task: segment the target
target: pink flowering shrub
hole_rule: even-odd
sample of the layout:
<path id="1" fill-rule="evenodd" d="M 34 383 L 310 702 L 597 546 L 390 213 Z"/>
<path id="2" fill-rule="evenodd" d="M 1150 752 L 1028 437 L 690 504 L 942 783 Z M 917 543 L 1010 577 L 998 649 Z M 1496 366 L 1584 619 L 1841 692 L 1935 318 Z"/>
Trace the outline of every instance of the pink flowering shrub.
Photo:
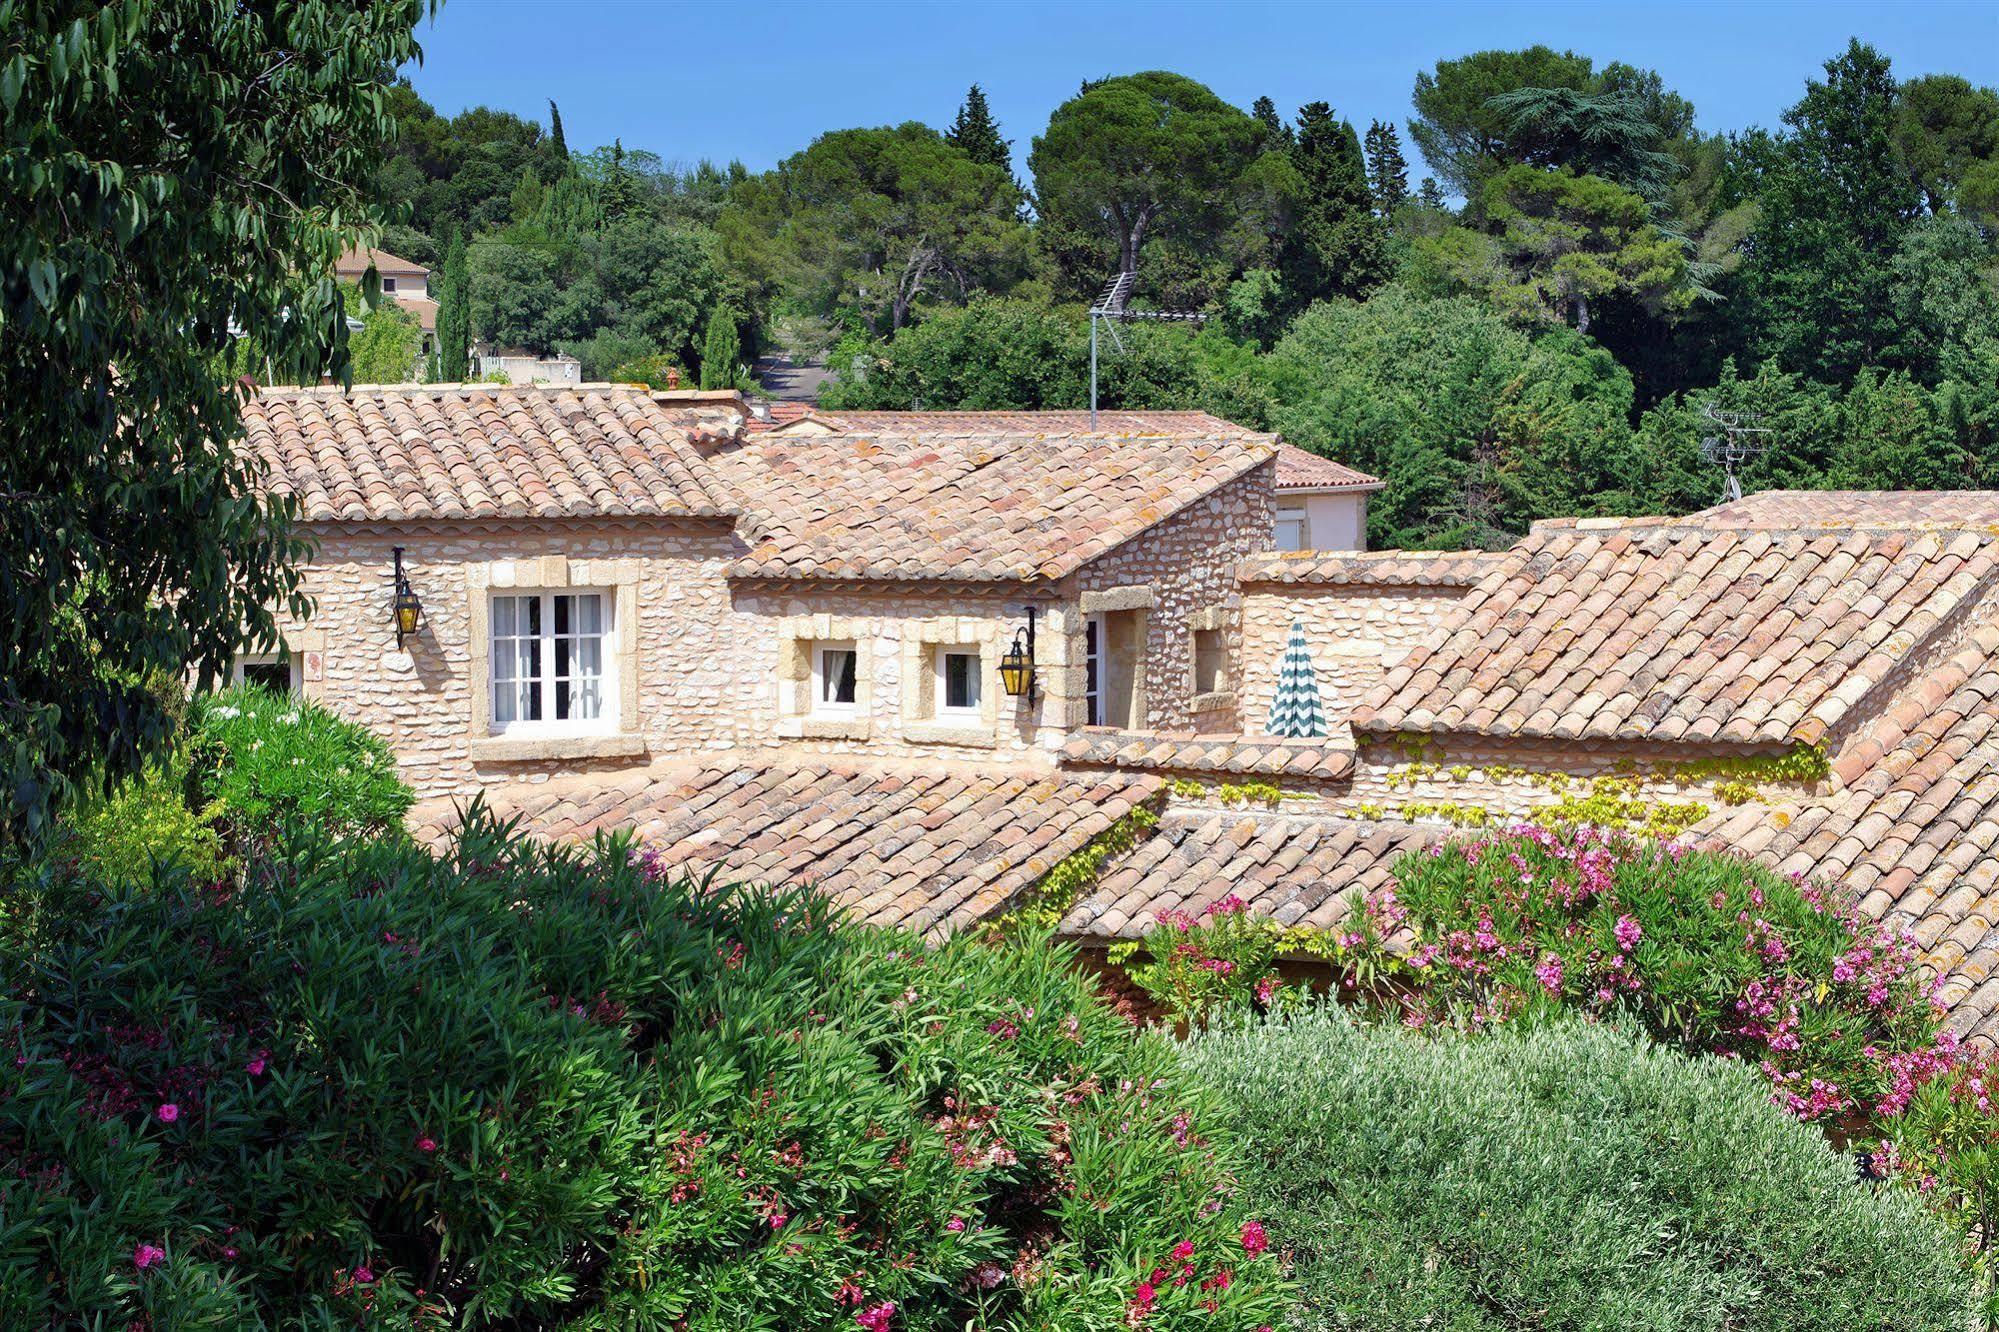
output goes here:
<path id="1" fill-rule="evenodd" d="M 1396 864 L 1396 883 L 1368 900 L 1349 955 L 1386 964 L 1402 986 L 1388 998 L 1407 1023 L 1484 1026 L 1529 1014 L 1571 1009 L 1596 1014 L 1631 1010 L 1654 1037 L 1684 1049 L 1741 1059 L 1764 1071 L 1777 1102 L 1804 1120 L 1851 1120 L 1894 1111 L 1904 1064 L 1932 1049 L 1938 1015 L 1919 982 L 1914 942 L 1863 915 L 1846 897 L 1778 875 L 1742 859 L 1585 827 L 1555 829 L 1524 825 L 1411 853 Z"/>
<path id="2" fill-rule="evenodd" d="M 475 811 L 458 845 L 436 858 L 400 838 L 331 840 L 294 827 L 248 858 L 242 879 L 217 885 L 165 867 L 139 886 L 52 864 L 19 886 L 0 938 L 0 1326 L 767 1327 L 903 1329 L 1127 1326 L 1243 1332 L 1277 1321 L 1284 1290 L 1233 1188 L 1233 1147 L 1167 1042 L 1111 1012 L 1065 953 L 1044 943 L 926 945 L 912 936 L 850 927 L 809 894 L 734 889 L 661 874 L 616 841 L 580 851 L 537 847 Z"/>
<path id="3" fill-rule="evenodd" d="M 1265 1011 L 1278 1005 L 1286 994 L 1275 967 L 1284 932 L 1268 919 L 1251 917 L 1240 898 L 1230 894 L 1193 916 L 1177 910 L 1164 911 L 1142 942 L 1143 960 L 1135 960 L 1135 951 L 1118 950 L 1112 960 L 1124 963 L 1132 980 L 1175 1021 L 1192 1022 L 1223 1008 L 1252 1004 Z"/>

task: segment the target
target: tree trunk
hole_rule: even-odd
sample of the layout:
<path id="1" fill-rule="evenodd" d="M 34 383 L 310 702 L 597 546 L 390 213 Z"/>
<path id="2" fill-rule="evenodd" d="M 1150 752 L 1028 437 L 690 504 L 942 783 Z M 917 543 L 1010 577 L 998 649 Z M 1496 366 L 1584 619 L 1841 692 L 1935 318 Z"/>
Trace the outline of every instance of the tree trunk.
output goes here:
<path id="1" fill-rule="evenodd" d="M 1578 292 L 1571 299 L 1573 315 L 1575 319 L 1576 328 L 1579 333 L 1587 333 L 1590 325 L 1590 314 L 1587 295 Z"/>

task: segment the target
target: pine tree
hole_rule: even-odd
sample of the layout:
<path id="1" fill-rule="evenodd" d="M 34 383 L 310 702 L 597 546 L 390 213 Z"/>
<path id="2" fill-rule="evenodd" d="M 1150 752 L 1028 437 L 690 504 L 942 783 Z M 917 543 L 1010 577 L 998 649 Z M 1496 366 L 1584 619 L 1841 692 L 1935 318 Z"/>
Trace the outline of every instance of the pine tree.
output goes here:
<path id="1" fill-rule="evenodd" d="M 563 127 L 558 108 L 554 100 L 549 100 L 551 125 L 550 136 L 555 151 L 565 159 L 568 152 Z"/>
<path id="2" fill-rule="evenodd" d="M 1001 137 L 999 123 L 992 117 L 984 91 L 975 83 L 970 88 L 945 139 L 973 161 L 981 165 L 998 167 L 1011 173 L 1010 141 Z"/>
<path id="3" fill-rule="evenodd" d="M 1251 115 L 1263 129 L 1264 136 L 1262 147 L 1265 152 L 1289 147 L 1292 141 L 1292 129 L 1283 123 L 1271 98 L 1267 96 L 1259 96 L 1252 105 Z"/>
<path id="4" fill-rule="evenodd" d="M 1447 206 L 1447 198 L 1435 178 L 1431 176 L 1425 176 L 1420 183 L 1415 197 L 1421 207 L 1435 211 L 1444 211 Z"/>
<path id="5" fill-rule="evenodd" d="M 740 342 L 734 311 L 725 305 L 719 305 L 711 313 L 705 331 L 699 377 L 701 389 L 727 389 L 735 386 L 740 368 Z"/>
<path id="6" fill-rule="evenodd" d="M 1360 142 L 1351 124 L 1334 118 L 1330 106 L 1321 100 L 1301 107 L 1291 157 L 1304 186 L 1293 228 L 1284 243 L 1280 261 L 1287 291 L 1297 306 L 1332 296 L 1363 297 L 1389 276 L 1382 225 L 1375 217 Z"/>
<path id="7" fill-rule="evenodd" d="M 1366 136 L 1365 145 L 1369 184 L 1377 214 L 1384 218 L 1390 217 L 1408 196 L 1406 164 L 1394 122 L 1373 121 Z"/>
<path id="8" fill-rule="evenodd" d="M 467 377 L 471 336 L 469 305 L 469 281 L 466 243 L 462 232 L 454 232 L 448 244 L 435 330 L 438 342 L 439 378 L 446 382 L 462 382 Z"/>

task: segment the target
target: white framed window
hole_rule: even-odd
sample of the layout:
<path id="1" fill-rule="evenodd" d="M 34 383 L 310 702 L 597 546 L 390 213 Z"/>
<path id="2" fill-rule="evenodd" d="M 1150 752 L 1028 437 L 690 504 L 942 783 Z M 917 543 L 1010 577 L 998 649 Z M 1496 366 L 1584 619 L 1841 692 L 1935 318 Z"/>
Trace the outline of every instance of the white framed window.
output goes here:
<path id="1" fill-rule="evenodd" d="M 940 720 L 977 722 L 982 719 L 984 694 L 983 665 L 982 654 L 977 646 L 958 646 L 942 645 L 937 648 L 934 658 L 935 715 Z"/>
<path id="2" fill-rule="evenodd" d="M 850 717 L 855 714 L 858 691 L 858 648 L 853 642 L 827 642 L 813 645 L 811 661 L 811 713 L 820 716 Z"/>
<path id="3" fill-rule="evenodd" d="M 494 594 L 490 612 L 492 724 L 495 731 L 592 731 L 610 729 L 614 721 L 611 636 L 611 596 L 599 590 Z"/>
<path id="4" fill-rule="evenodd" d="M 380 280 L 380 290 L 385 293 L 394 293 L 397 289 L 397 279 L 390 277 L 382 277 Z"/>
<path id="5" fill-rule="evenodd" d="M 236 657 L 231 664 L 230 679 L 232 684 L 260 686 L 274 693 L 300 693 L 300 674 L 298 661 L 283 654 L 247 654 Z"/>
<path id="6" fill-rule="evenodd" d="M 1274 528 L 1275 549 L 1289 551 L 1308 549 L 1307 515 L 1303 509 L 1278 509 L 1275 515 Z"/>
<path id="7" fill-rule="evenodd" d="M 1086 725 L 1097 726 L 1103 724 L 1103 623 L 1100 616 L 1087 616 L 1084 623 L 1084 699 L 1086 707 Z"/>

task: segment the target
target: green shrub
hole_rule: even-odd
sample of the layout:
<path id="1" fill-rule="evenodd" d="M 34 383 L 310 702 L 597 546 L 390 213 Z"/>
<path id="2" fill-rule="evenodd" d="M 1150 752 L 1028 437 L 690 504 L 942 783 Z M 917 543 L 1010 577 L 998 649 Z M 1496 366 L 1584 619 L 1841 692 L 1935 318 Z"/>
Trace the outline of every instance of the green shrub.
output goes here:
<path id="1" fill-rule="evenodd" d="M 1313 1005 L 1288 1018 L 1220 1026 L 1189 1044 L 1187 1069 L 1231 1104 L 1234 1133 L 1251 1154 L 1241 1177 L 1245 1195 L 1278 1245 L 1292 1252 L 1301 1293 L 1298 1325 L 1311 1329 L 1596 1330 L 1787 1332 L 1799 1328 L 1961 1332 L 1968 1320 L 1967 1278 L 1956 1266 L 1957 1236 L 1903 1191 L 1859 1183 L 1851 1161 L 1830 1149 L 1820 1134 L 1769 1105 L 1763 1080 L 1736 1061 L 1680 1055 L 1607 1025 L 1562 1022 L 1505 1028 L 1479 1037 L 1364 1024 L 1336 1008 Z"/>
<path id="2" fill-rule="evenodd" d="M 0 1326 L 771 1328 L 930 1329 L 991 1327 L 1248 1329 L 1270 1321 L 1281 1300 L 1272 1259 L 1245 1252 L 1244 1225 L 1205 1096 L 1180 1077 L 1174 1048 L 1109 1012 L 1065 954 L 1040 940 L 997 948 L 966 939 L 931 949 L 913 937 L 838 925 L 822 901 L 666 880 L 613 842 L 569 852 L 513 839 L 476 810 L 458 848 L 436 860 L 403 838 L 337 839 L 295 824 L 248 861 L 240 886 L 224 890 L 163 869 L 145 890 L 46 869 L 34 884 L 39 947 L 0 946 L 0 1025 L 10 1056 L 0 1067 L 0 1187 Z"/>
<path id="3" fill-rule="evenodd" d="M 1396 999 L 1409 1020 L 1487 1026 L 1512 1017 L 1565 1010 L 1634 1013 L 1653 1037 L 1690 1051 L 1729 1054 L 1761 1068 L 1773 1084 L 1773 1098 L 1804 1119 L 1857 1120 L 1891 1108 L 1896 1079 L 1892 1058 L 1933 1047 L 1938 1016 L 1918 982 L 1914 940 L 1866 917 L 1849 897 L 1779 875 L 1740 857 L 1685 850 L 1672 844 L 1589 828 L 1518 826 L 1404 855 L 1394 867 L 1395 883 L 1366 902 L 1362 927 L 1342 941 L 1348 959 L 1396 973 L 1407 988 Z M 1402 936 L 1408 945 L 1392 952 L 1383 945 Z"/>
<path id="4" fill-rule="evenodd" d="M 115 881 L 149 881 L 156 859 L 179 864 L 196 880 L 213 880 L 222 874 L 226 861 L 214 824 L 222 809 L 217 801 L 204 803 L 200 809 L 191 807 L 186 757 L 180 754 L 150 765 L 106 794 L 82 799 L 65 816 L 66 834 L 58 853 L 77 857 L 98 874 Z"/>
<path id="5" fill-rule="evenodd" d="M 309 701 L 252 687 L 239 687 L 197 700 L 193 728 L 198 767 L 206 762 L 206 795 L 222 804 L 226 818 L 239 836 L 260 837 L 284 822 L 304 821 L 334 833 L 375 833 L 398 827 L 414 796 L 398 776 L 393 755 L 381 738 Z"/>

